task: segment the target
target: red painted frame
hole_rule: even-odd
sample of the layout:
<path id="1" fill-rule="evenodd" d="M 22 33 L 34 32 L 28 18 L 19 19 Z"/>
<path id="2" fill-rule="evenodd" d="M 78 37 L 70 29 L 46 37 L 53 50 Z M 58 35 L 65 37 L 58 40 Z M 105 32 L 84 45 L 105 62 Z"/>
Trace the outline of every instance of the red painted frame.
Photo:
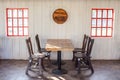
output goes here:
<path id="1" fill-rule="evenodd" d="M 27 19 L 28 22 L 28 17 L 29 16 L 28 13 L 27 14 L 28 16 L 26 17 L 24 17 L 24 10 L 27 10 L 27 13 L 28 11 L 28 8 L 6 8 L 6 18 L 7 32 L 7 36 L 28 36 L 29 32 L 29 30 L 27 35 L 24 34 L 24 28 L 27 28 L 28 30 L 29 26 L 24 26 L 24 19 Z M 14 35 L 13 29 L 14 31 L 13 19 L 17 19 L 17 26 L 16 27 L 18 31 L 17 30 L 17 35 Z M 13 17 L 13 10 L 17 10 L 17 17 Z M 18 17 L 18 10 L 22 10 L 22 17 Z M 12 26 L 8 26 L 8 19 L 12 19 Z M 12 35 L 9 35 L 8 28 L 11 27 L 12 27 Z M 11 10 L 12 12 L 12 16 L 10 17 L 8 17 L 8 10 Z M 22 35 L 19 35 L 19 28 L 22 28 L 22 33 L 23 31 Z M 19 26 L 19 19 L 22 19 L 22 26 Z"/>
<path id="2" fill-rule="evenodd" d="M 114 19 L 114 9 L 111 8 L 92 8 L 92 11 L 94 10 L 96 11 L 96 18 L 93 18 L 91 13 L 91 33 L 90 34 L 91 34 L 91 37 L 112 37 L 113 34 L 113 19 Z M 112 10 L 112 18 L 108 18 L 108 10 Z M 103 18 L 103 10 L 106 10 L 107 11 L 107 17 L 106 18 Z M 112 26 L 111 27 L 108 27 L 108 19 L 111 19 L 112 20 Z M 97 28 L 100 28 L 101 29 L 101 35 L 99 36 L 97 35 Z M 94 27 L 92 26 L 92 21 L 93 19 L 96 19 L 96 26 Z M 100 19 L 101 20 L 101 27 L 99 27 L 97 26 L 97 21 L 98 21 L 98 19 Z M 106 33 L 105 36 L 102 35 L 102 30 L 103 28 L 106 28 Z M 101 18 L 98 18 L 98 10 L 101 10 L 102 11 L 102 13 L 101 13 Z M 92 30 L 93 28 L 96 28 L 96 33 L 95 33 L 95 36 L 92 35 Z M 103 23 L 103 19 L 106 19 L 106 26 L 104 27 L 102 26 L 102 23 Z M 110 28 L 111 29 L 111 35 L 110 36 L 107 35 L 107 32 L 108 32 L 108 28 Z M 92 12 L 91 12 L 92 13 Z"/>

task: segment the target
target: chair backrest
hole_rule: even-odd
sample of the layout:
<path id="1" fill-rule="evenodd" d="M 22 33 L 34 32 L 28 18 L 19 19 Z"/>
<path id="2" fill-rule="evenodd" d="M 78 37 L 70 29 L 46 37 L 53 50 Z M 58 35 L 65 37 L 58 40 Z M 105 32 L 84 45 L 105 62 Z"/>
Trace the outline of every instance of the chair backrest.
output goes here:
<path id="1" fill-rule="evenodd" d="M 94 43 L 94 39 L 92 39 L 89 37 L 87 48 L 87 51 L 86 55 L 89 56 L 91 55 L 92 48 Z"/>
<path id="2" fill-rule="evenodd" d="M 84 36 L 82 46 L 82 50 L 85 51 L 88 39 L 88 37 L 85 33 Z"/>
<path id="3" fill-rule="evenodd" d="M 35 36 L 35 37 L 37 45 L 38 50 L 41 54 L 41 49 L 40 42 L 38 34 Z"/>
<path id="4" fill-rule="evenodd" d="M 33 51 L 32 44 L 30 36 L 27 40 L 26 38 L 27 49 L 28 47 L 29 57 L 33 56 L 31 55 L 34 54 Z"/>

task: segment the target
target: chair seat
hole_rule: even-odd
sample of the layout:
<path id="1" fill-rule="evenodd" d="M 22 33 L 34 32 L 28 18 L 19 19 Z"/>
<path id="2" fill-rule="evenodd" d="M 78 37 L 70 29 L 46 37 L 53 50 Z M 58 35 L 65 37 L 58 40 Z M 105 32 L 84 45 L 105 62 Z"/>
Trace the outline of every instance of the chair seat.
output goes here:
<path id="1" fill-rule="evenodd" d="M 41 58 L 45 57 L 45 54 L 41 53 L 34 53 L 34 55 L 32 55 L 32 58 Z"/>
<path id="2" fill-rule="evenodd" d="M 75 54 L 75 57 L 80 58 L 86 57 L 86 54 L 84 53 L 79 52 Z"/>
<path id="3" fill-rule="evenodd" d="M 45 55 L 45 57 L 50 56 L 50 53 L 43 52 L 41 53 Z"/>
<path id="4" fill-rule="evenodd" d="M 48 51 L 44 48 L 41 48 L 41 52 L 46 52 L 50 53 L 52 51 Z"/>
<path id="5" fill-rule="evenodd" d="M 74 48 L 73 52 L 82 52 L 84 50 L 81 48 Z"/>
<path id="6" fill-rule="evenodd" d="M 45 57 L 50 56 L 50 52 L 52 51 L 46 51 L 46 49 L 45 48 L 41 48 L 41 51 L 43 55 L 44 53 Z M 47 53 L 46 54 L 46 52 L 47 52 Z"/>

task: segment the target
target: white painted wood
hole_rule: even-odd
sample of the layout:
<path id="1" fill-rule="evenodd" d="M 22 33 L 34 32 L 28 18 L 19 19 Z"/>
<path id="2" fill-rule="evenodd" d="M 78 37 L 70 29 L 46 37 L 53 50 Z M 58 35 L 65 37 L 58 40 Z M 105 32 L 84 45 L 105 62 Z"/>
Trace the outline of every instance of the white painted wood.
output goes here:
<path id="1" fill-rule="evenodd" d="M 28 53 L 25 41 L 25 39 L 29 36 L 25 37 L 7 37 L 6 34 L 6 8 L 29 8 L 29 35 L 32 39 L 33 46 L 35 53 L 37 50 L 35 39 L 35 35 L 38 34 L 40 38 L 42 47 L 45 47 L 46 40 L 49 38 L 58 38 L 56 39 L 65 38 L 71 39 L 74 45 L 74 47 L 81 47 L 82 45 L 83 36 L 86 32 L 87 35 L 90 35 L 91 15 L 91 9 L 94 8 L 112 8 L 115 10 L 115 14 L 114 31 L 113 30 L 114 33 L 112 38 L 93 38 L 95 39 L 95 43 L 93 47 L 92 55 L 92 59 L 113 59 L 115 60 L 120 59 L 120 23 L 120 1 L 118 0 L 0 0 L 0 58 L 3 59 L 27 59 L 28 57 Z M 66 22 L 63 24 L 58 24 L 53 21 L 52 16 L 53 12 L 58 8 L 62 8 L 65 9 L 68 14 L 68 18 Z M 71 59 L 72 57 L 72 52 L 64 52 L 63 50 L 62 55 L 62 59 Z M 51 58 L 54 59 L 56 59 L 56 52 L 52 52 Z"/>

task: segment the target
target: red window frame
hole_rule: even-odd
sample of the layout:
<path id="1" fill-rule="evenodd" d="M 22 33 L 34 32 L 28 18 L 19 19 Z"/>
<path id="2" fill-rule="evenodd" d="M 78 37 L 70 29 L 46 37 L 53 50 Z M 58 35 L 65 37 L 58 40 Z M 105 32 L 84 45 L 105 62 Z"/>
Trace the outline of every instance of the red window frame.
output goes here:
<path id="1" fill-rule="evenodd" d="M 91 18 L 91 37 L 112 37 L 113 33 L 113 27 L 114 13 L 114 9 L 110 8 L 92 8 L 92 12 L 90 13 L 92 13 Z M 111 14 L 108 14 L 108 11 L 112 11 L 111 17 L 107 17 Z M 96 14 L 97 15 L 94 15 L 96 17 L 93 17 L 93 12 L 94 10 Z M 101 13 L 100 15 L 98 11 L 101 11 Z M 103 29 L 105 32 L 103 36 Z M 105 11 L 106 11 L 106 14 L 102 12 Z M 92 33 L 94 30 L 94 36 Z M 98 28 L 99 30 L 99 36 L 98 33 Z M 104 26 L 102 25 L 107 24 Z M 106 15 L 106 17 L 103 16 Z M 96 22 L 93 21 L 94 19 L 95 21 Z M 98 22 L 99 19 L 100 22 Z M 108 22 L 111 21 L 111 23 Z M 108 25 L 111 24 L 111 26 Z M 93 25 L 94 22 L 94 27 Z M 101 26 L 98 26 L 99 25 Z"/>
<path id="2" fill-rule="evenodd" d="M 7 36 L 28 36 L 29 31 L 28 33 L 28 26 L 29 28 L 28 24 L 28 8 L 6 8 L 6 18 L 7 32 Z M 13 11 L 16 10 L 16 16 L 15 16 Z M 12 25 L 9 25 L 9 21 L 7 20 L 11 20 L 10 24 Z M 10 14 L 8 12 L 9 11 L 11 11 L 11 17 Z M 21 16 L 19 16 L 20 10 L 21 12 Z M 11 33 L 10 35 L 9 29 L 11 29 Z M 16 22 L 15 24 L 13 20 L 16 20 Z M 25 9 L 27 11 L 25 14 Z M 15 34 L 15 30 L 16 28 L 16 32 Z M 27 13 L 27 16 L 24 15 L 26 15 Z M 19 24 L 21 23 L 21 25 Z M 27 22 L 27 26 L 26 24 Z M 21 22 L 20 21 L 21 19 Z"/>

